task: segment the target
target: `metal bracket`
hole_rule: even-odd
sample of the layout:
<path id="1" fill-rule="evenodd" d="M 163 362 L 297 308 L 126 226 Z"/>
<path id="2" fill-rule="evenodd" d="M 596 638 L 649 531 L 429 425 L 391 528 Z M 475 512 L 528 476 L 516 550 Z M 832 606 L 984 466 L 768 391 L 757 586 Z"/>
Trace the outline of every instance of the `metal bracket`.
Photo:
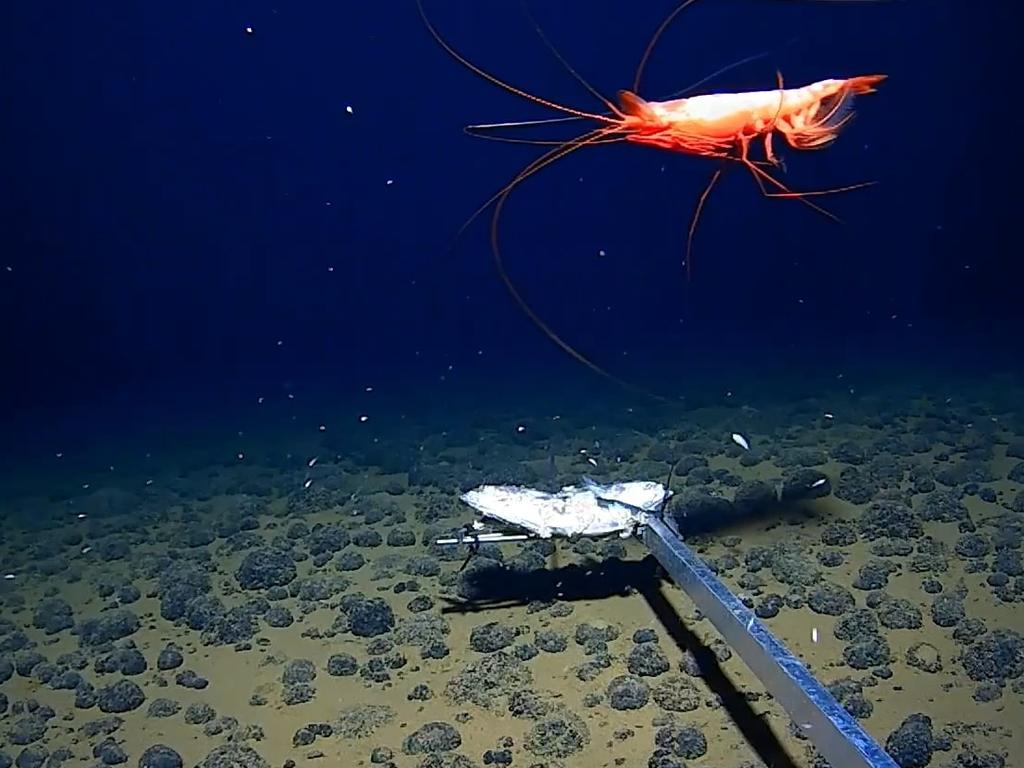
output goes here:
<path id="1" fill-rule="evenodd" d="M 641 533 L 644 543 L 677 584 L 712 623 L 730 646 L 761 681 L 831 765 L 840 768 L 898 768 L 896 763 L 813 675 L 754 615 L 662 519 L 652 518 Z"/>

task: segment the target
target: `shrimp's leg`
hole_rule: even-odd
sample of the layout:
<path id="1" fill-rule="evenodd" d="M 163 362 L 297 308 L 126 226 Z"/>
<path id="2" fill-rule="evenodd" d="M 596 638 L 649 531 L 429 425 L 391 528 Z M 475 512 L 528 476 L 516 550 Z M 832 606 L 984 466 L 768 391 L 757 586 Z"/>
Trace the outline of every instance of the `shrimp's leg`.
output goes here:
<path id="1" fill-rule="evenodd" d="M 877 183 L 872 181 L 859 183 L 828 189 L 804 191 L 794 191 L 753 162 L 746 158 L 741 158 L 741 162 L 749 168 L 763 195 L 768 198 L 781 198 L 796 199 L 821 214 L 838 223 L 843 223 L 839 217 L 821 206 L 817 205 L 808 198 L 835 194 L 865 188 Z M 765 186 L 765 181 L 780 191 L 770 192 Z"/>
<path id="2" fill-rule="evenodd" d="M 839 221 L 838 217 L 825 209 L 804 198 L 818 194 L 828 194 L 833 190 L 827 190 L 820 192 L 794 192 L 750 159 L 749 154 L 750 137 L 739 135 L 736 140 L 737 152 L 736 160 L 744 165 L 750 170 L 762 193 L 766 197 L 790 197 L 799 199 L 810 207 L 835 221 Z M 782 192 L 769 192 L 764 184 L 765 180 Z"/>
<path id="3" fill-rule="evenodd" d="M 801 192 L 790 190 L 787 186 L 760 167 L 764 162 L 751 160 L 749 156 L 750 136 L 739 135 L 736 140 L 737 156 L 731 158 L 749 168 L 763 196 L 771 198 L 796 198 L 814 210 L 835 221 L 841 223 L 841 219 L 826 209 L 805 198 L 849 191 L 871 185 L 873 182 L 850 185 L 832 189 Z M 709 196 L 725 170 L 720 167 L 710 178 L 700 196 L 688 230 L 685 263 L 688 281 L 692 274 L 692 253 L 693 241 L 698 223 Z M 765 185 L 766 181 L 780 191 L 771 193 Z M 777 166 L 778 160 L 769 155 L 768 164 Z"/>
<path id="4" fill-rule="evenodd" d="M 783 183 L 745 157 L 741 157 L 741 161 L 751 172 L 763 196 L 770 198 L 777 197 L 797 199 L 814 210 L 832 220 L 841 223 L 839 217 L 822 207 L 805 198 L 812 196 L 823 195 L 846 190 L 845 189 L 825 190 L 806 192 L 798 192 L 791 190 Z M 781 192 L 769 192 L 765 185 L 766 181 L 777 189 Z"/>
<path id="5" fill-rule="evenodd" d="M 779 103 L 775 114 L 770 123 L 765 126 L 764 131 L 765 138 L 764 141 L 767 162 L 776 168 L 781 164 L 772 151 L 772 138 L 782 112 L 784 105 L 785 96 L 783 76 L 781 71 L 777 70 L 777 84 L 779 92 Z"/>

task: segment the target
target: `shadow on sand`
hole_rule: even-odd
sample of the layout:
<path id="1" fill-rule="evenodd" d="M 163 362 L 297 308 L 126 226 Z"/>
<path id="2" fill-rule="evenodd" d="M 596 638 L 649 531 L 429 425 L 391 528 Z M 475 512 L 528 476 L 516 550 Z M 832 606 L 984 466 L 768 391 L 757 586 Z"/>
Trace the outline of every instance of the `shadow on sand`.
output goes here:
<path id="1" fill-rule="evenodd" d="M 464 601 L 449 600 L 444 613 L 469 613 L 538 602 L 593 600 L 615 595 L 638 593 L 643 596 L 666 632 L 681 650 L 690 651 L 704 681 L 719 699 L 728 715 L 761 760 L 774 768 L 795 768 L 795 763 L 764 719 L 754 711 L 744 692 L 738 689 L 722 668 L 713 650 L 702 642 L 673 608 L 664 591 L 668 579 L 652 555 L 638 561 L 624 561 L 617 558 L 517 573 L 513 579 L 504 567 L 480 567 L 465 571 L 461 591 L 472 598 Z"/>

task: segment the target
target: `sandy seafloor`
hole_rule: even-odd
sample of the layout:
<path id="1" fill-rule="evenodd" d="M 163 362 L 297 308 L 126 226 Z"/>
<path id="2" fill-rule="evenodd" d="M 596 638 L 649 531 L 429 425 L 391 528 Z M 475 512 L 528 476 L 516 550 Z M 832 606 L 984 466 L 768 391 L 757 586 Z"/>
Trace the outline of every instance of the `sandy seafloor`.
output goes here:
<path id="1" fill-rule="evenodd" d="M 670 515 L 714 530 L 693 533 L 688 540 L 904 766 L 1024 766 L 1024 412 L 1024 391 L 1012 381 L 954 392 L 891 391 L 874 395 L 701 408 L 629 421 L 596 408 L 578 413 L 486 412 L 358 442 L 303 428 L 186 450 L 152 468 L 65 478 L 4 500 L 0 602 L 0 766 L 79 765 L 330 766 L 824 766 L 808 740 L 675 586 L 660 580 L 636 541 L 510 544 L 484 550 L 460 573 L 465 552 L 432 547 L 431 538 L 473 518 L 457 488 L 510 480 L 552 489 L 589 474 L 598 479 L 662 479 L 677 465 Z M 749 440 L 749 451 L 730 438 L 735 432 Z"/>

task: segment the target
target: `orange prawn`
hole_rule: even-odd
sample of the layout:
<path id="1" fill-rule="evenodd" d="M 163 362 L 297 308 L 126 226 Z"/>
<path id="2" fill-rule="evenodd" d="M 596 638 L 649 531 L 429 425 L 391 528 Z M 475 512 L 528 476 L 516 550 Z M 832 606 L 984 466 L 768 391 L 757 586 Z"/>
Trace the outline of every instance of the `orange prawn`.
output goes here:
<path id="1" fill-rule="evenodd" d="M 584 119 L 598 123 L 598 127 L 567 141 L 539 141 L 503 137 L 498 140 L 555 146 L 526 166 L 472 215 L 460 232 L 493 203 L 490 235 L 492 250 L 498 273 L 513 298 L 534 324 L 566 353 L 595 372 L 630 389 L 637 389 L 595 364 L 556 334 L 529 306 L 507 274 L 499 245 L 498 227 L 502 211 L 511 191 L 538 171 L 583 147 L 625 141 L 681 154 L 714 159 L 723 163 L 711 176 L 698 199 L 687 234 L 685 265 L 689 275 L 695 230 L 707 201 L 729 162 L 748 168 L 764 197 L 797 199 L 828 218 L 839 219 L 809 198 L 862 188 L 874 183 L 864 182 L 825 190 L 792 191 L 767 169 L 781 165 L 772 145 L 777 133 L 794 150 L 814 150 L 829 146 L 853 117 L 853 98 L 874 92 L 887 75 L 877 74 L 820 80 L 797 88 L 785 88 L 781 73 L 777 73 L 777 87 L 771 90 L 733 93 L 713 93 L 661 101 L 647 101 L 637 94 L 643 71 L 661 35 L 682 12 L 698 0 L 684 0 L 658 27 L 643 54 L 630 90 L 619 90 L 615 104 L 590 85 L 565 61 L 534 22 L 542 41 L 576 79 L 608 108 L 601 114 L 570 107 L 527 92 L 496 77 L 465 58 L 442 37 L 427 17 L 420 0 L 415 0 L 423 20 L 432 37 L 455 60 L 479 76 L 510 93 L 565 115 L 561 118 L 467 126 L 467 132 L 477 136 L 489 130 Z M 763 145 L 764 159 L 751 159 L 751 149 L 756 141 Z M 721 71 L 686 90 L 692 90 Z"/>

